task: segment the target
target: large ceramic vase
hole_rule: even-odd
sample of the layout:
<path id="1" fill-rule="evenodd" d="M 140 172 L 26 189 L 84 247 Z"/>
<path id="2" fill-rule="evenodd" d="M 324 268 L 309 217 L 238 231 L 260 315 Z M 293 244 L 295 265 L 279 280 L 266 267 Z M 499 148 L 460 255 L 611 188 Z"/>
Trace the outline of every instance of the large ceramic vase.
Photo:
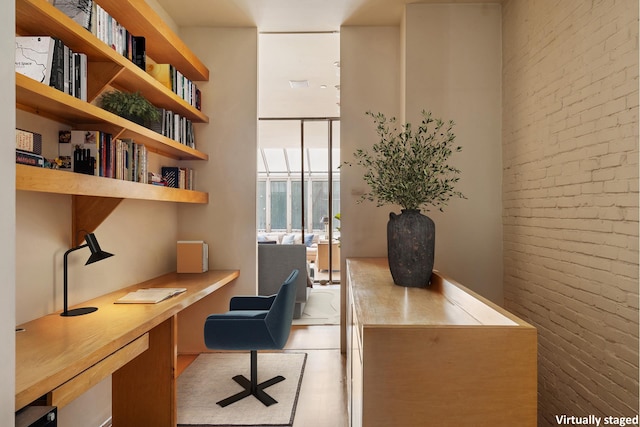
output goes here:
<path id="1" fill-rule="evenodd" d="M 387 227 L 388 257 L 391 274 L 396 285 L 408 287 L 425 287 L 429 285 L 434 263 L 435 235 L 435 223 L 428 217 L 421 214 L 419 210 L 404 209 L 400 215 L 391 212 Z"/>

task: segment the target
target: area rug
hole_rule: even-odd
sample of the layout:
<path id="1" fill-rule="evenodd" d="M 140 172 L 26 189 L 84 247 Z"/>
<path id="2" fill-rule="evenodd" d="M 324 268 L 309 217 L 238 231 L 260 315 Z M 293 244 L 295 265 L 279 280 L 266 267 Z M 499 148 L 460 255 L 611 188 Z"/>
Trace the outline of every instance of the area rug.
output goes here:
<path id="1" fill-rule="evenodd" d="M 313 288 L 310 293 L 306 304 L 300 318 L 293 321 L 293 325 L 336 325 L 340 323 L 340 288 Z"/>
<path id="2" fill-rule="evenodd" d="M 184 427 L 239 426 L 292 426 L 306 360 L 306 353 L 258 353 L 258 383 L 279 375 L 285 376 L 285 380 L 264 390 L 279 403 L 267 407 L 251 395 L 222 409 L 216 402 L 243 390 L 231 377 L 238 374 L 250 377 L 250 353 L 205 353 L 200 355 L 182 372 L 177 381 L 177 410 L 178 426 Z"/>

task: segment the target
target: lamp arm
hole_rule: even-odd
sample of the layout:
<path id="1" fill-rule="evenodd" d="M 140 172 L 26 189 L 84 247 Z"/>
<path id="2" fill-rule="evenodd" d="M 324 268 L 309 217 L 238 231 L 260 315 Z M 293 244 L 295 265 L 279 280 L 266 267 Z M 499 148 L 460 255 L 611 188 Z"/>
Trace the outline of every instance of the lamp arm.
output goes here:
<path id="1" fill-rule="evenodd" d="M 85 244 L 70 249 L 65 252 L 63 258 L 63 313 L 67 314 L 68 310 L 68 267 L 68 255 L 72 252 L 83 248 L 89 245 L 85 243 Z"/>

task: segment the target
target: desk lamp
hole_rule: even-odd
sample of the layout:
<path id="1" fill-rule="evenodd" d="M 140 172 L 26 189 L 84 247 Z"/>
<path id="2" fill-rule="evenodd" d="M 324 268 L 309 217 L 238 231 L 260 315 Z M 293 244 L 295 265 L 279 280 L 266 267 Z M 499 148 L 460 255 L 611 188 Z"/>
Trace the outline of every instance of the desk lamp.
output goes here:
<path id="1" fill-rule="evenodd" d="M 92 233 L 85 234 L 85 244 L 67 250 L 64 254 L 64 289 L 63 287 L 64 295 L 64 307 L 63 312 L 59 315 L 67 317 L 83 315 L 97 311 L 97 307 L 89 307 L 77 308 L 72 310 L 68 310 L 68 265 L 67 261 L 69 253 L 83 248 L 88 246 L 91 251 L 91 255 L 85 264 L 86 265 L 99 261 L 112 256 L 113 254 L 103 251 L 100 247 L 94 234 Z"/>

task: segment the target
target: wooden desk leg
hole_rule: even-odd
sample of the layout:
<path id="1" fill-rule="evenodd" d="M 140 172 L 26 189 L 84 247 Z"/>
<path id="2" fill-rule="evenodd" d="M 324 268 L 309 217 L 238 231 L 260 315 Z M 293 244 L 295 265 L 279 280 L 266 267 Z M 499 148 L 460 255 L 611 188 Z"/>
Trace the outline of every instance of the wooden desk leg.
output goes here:
<path id="1" fill-rule="evenodd" d="M 149 338 L 149 349 L 115 372 L 112 377 L 112 403 L 113 427 L 138 427 L 143 426 L 166 427 L 175 427 L 177 422 L 175 366 L 177 362 L 177 317 L 173 316 L 151 330 Z"/>

